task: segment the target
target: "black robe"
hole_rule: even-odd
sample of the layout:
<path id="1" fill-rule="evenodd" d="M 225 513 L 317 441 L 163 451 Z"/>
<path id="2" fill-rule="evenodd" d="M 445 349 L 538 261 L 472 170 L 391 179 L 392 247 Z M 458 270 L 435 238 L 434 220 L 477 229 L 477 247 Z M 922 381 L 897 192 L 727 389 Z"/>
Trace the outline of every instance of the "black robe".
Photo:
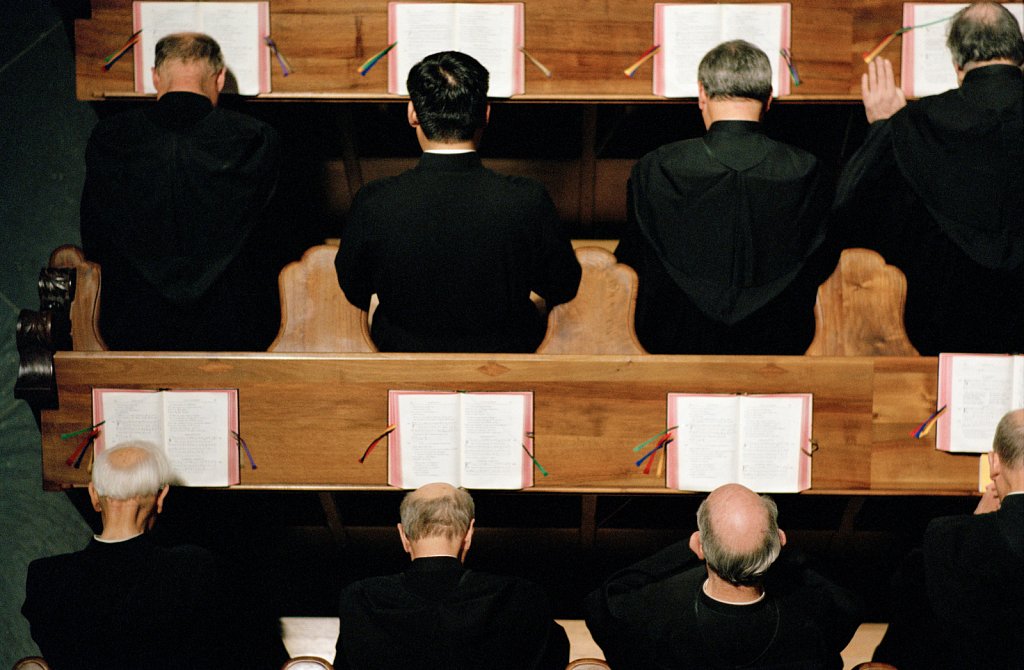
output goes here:
<path id="1" fill-rule="evenodd" d="M 466 570 L 455 557 L 417 558 L 404 573 L 359 581 L 344 589 L 340 598 L 340 629 L 335 668 L 402 670 L 563 670 L 568 662 L 569 648 L 566 633 L 551 617 L 547 598 L 537 586 L 518 578 L 492 575 Z"/>
<path id="2" fill-rule="evenodd" d="M 628 226 L 616 251 L 617 259 L 637 270 L 639 283 L 635 325 L 639 340 L 650 353 L 731 354 L 803 354 L 815 334 L 813 310 L 818 286 L 834 270 L 838 251 L 826 243 L 826 217 L 832 196 L 815 156 L 765 137 L 756 122 L 720 121 L 713 124 L 704 137 L 666 145 L 643 157 L 633 168 L 628 189 Z"/>
<path id="3" fill-rule="evenodd" d="M 101 265 L 100 331 L 110 349 L 118 350 L 265 350 L 278 330 L 279 311 L 273 223 L 263 219 L 264 210 L 273 193 L 277 175 L 278 139 L 272 128 L 256 119 L 212 106 L 209 99 L 193 93 L 166 93 L 156 104 L 101 120 L 91 134 L 86 155 L 86 179 L 81 202 L 81 235 L 86 258 Z"/>
<path id="4" fill-rule="evenodd" d="M 373 318 L 371 335 L 380 351 L 449 352 L 533 352 L 545 335 L 546 323 L 530 299 L 531 290 L 542 296 L 550 307 L 574 298 L 582 274 L 568 236 L 544 187 L 531 179 L 502 175 L 485 168 L 476 152 L 456 154 L 424 153 L 415 169 L 365 185 L 356 196 L 341 234 L 341 245 L 336 261 L 339 283 L 348 300 L 364 310 L 369 308 L 371 295 L 377 293 L 380 302 Z"/>
<path id="5" fill-rule="evenodd" d="M 944 517 L 933 520 L 926 529 L 922 551 L 911 554 L 894 583 L 897 602 L 889 628 L 874 655 L 875 660 L 892 663 L 902 670 L 955 670 L 972 667 L 985 667 L 1012 670 L 1024 670 L 1024 493 L 1004 497 L 999 511 L 985 514 Z"/>
<path id="6" fill-rule="evenodd" d="M 847 245 L 873 247 L 907 276 L 906 327 L 910 340 L 923 356 L 949 352 L 1007 353 L 1024 351 L 1024 78 L 1019 67 L 994 64 L 968 71 L 960 88 L 911 102 L 890 119 L 872 124 L 865 142 L 846 165 L 837 191 L 836 208 L 852 232 Z"/>
<path id="7" fill-rule="evenodd" d="M 612 576 L 584 601 L 586 624 L 614 670 L 654 670 L 756 667 L 760 668 L 819 669 L 844 667 L 840 654 L 859 626 L 860 602 L 851 594 L 807 567 L 804 558 L 785 550 L 766 575 L 764 600 L 751 605 L 731 605 L 717 602 L 702 592 L 708 571 L 682 541 Z"/>

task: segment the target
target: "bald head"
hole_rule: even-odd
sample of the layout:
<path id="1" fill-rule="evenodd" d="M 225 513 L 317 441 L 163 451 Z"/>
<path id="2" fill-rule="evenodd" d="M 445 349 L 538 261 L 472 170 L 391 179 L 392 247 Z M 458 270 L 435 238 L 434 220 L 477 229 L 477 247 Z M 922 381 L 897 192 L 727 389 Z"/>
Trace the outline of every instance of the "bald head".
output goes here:
<path id="1" fill-rule="evenodd" d="M 413 542 L 432 537 L 443 537 L 450 540 L 460 539 L 466 535 L 469 530 L 475 514 L 475 506 L 472 498 L 468 492 L 445 483 L 431 483 L 405 495 L 400 507 L 401 524 L 407 538 Z"/>
<path id="2" fill-rule="evenodd" d="M 205 34 L 184 32 L 166 35 L 158 41 L 156 46 L 153 72 L 153 80 L 158 99 L 168 92 L 191 92 L 206 96 L 215 104 L 225 81 L 225 64 L 220 47 L 214 39 Z"/>
<path id="3" fill-rule="evenodd" d="M 151 443 L 138 441 L 121 443 L 103 451 L 97 456 L 93 467 L 92 484 L 98 496 L 118 500 L 124 500 L 155 495 L 170 482 L 171 474 L 170 466 L 162 449 Z"/>
<path id="4" fill-rule="evenodd" d="M 772 500 L 738 484 L 728 484 L 713 490 L 702 503 L 697 514 L 700 546 L 708 567 L 726 581 L 735 585 L 750 585 L 758 582 L 779 554 L 784 539 L 777 526 L 777 507 Z"/>
<path id="5" fill-rule="evenodd" d="M 953 57 L 954 64 L 958 69 L 963 69 L 972 64 L 1004 63 L 1020 66 L 1024 61 L 1024 38 L 1019 25 L 1013 15 L 999 3 L 984 2 L 970 5 L 955 14 L 950 24 L 947 39 L 947 45 Z"/>

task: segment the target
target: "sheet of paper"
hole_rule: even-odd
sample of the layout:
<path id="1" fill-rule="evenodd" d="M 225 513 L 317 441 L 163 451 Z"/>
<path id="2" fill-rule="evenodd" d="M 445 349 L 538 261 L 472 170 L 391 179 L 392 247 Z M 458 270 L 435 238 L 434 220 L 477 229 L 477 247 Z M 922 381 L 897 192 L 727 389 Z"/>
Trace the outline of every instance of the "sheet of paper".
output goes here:
<path id="1" fill-rule="evenodd" d="M 674 405 L 674 412 L 670 408 L 669 421 L 677 425 L 674 441 L 670 444 L 668 458 L 669 486 L 683 490 L 698 491 L 710 491 L 725 483 L 738 481 L 739 409 L 738 395 L 714 396 L 678 394 L 669 399 Z"/>
<path id="2" fill-rule="evenodd" d="M 980 355 L 940 354 L 939 369 L 939 405 L 948 405 L 945 415 L 940 417 L 936 445 L 939 449 L 960 452 L 980 453 L 990 451 L 996 425 L 1003 415 L 1013 407 L 1014 365 L 1011 357 L 999 355 Z"/>
<path id="3" fill-rule="evenodd" d="M 397 464 L 399 468 L 390 467 L 389 483 L 408 489 L 414 489 L 425 484 L 435 482 L 446 482 L 460 487 L 459 446 L 459 395 L 454 393 L 404 392 L 392 400 L 397 403 L 397 427 L 389 444 L 389 462 L 391 466 Z"/>
<path id="4" fill-rule="evenodd" d="M 741 396 L 739 475 L 738 482 L 758 492 L 797 492 L 801 490 L 801 461 L 804 457 L 801 447 L 809 449 L 805 434 L 805 405 L 810 401 L 803 397 Z"/>
<path id="5" fill-rule="evenodd" d="M 461 394 L 462 404 L 462 486 L 475 489 L 519 489 L 524 487 L 523 466 L 526 454 L 523 447 L 526 440 L 524 428 L 528 425 L 526 403 L 533 401 L 522 394 L 480 393 L 476 394 Z"/>
<path id="6" fill-rule="evenodd" d="M 236 397 L 226 393 L 194 392 L 171 392 L 162 394 L 164 398 L 163 408 L 165 429 L 165 446 L 172 469 L 181 482 L 190 486 L 226 486 L 232 483 L 232 474 L 238 471 L 237 448 L 231 435 L 231 410 L 237 403 Z"/>
<path id="7" fill-rule="evenodd" d="M 151 74 L 157 41 L 166 35 L 178 32 L 203 32 L 214 38 L 221 47 L 228 72 L 224 92 L 251 95 L 270 91 L 270 77 L 269 56 L 262 38 L 269 34 L 269 4 L 264 2 L 154 2 L 143 1 L 133 3 L 135 30 L 143 29 L 141 40 L 135 48 L 136 91 L 156 93 Z"/>
<path id="8" fill-rule="evenodd" d="M 958 84 L 951 54 L 946 46 L 946 39 L 950 21 L 942 22 L 909 31 L 902 36 L 902 54 L 901 85 L 906 95 L 917 97 L 931 95 L 957 88 Z M 903 26 L 921 25 L 950 18 L 968 4 L 920 3 L 904 3 Z M 1024 3 L 1004 3 L 1005 7 L 1012 12 L 1020 24 L 1024 25 Z"/>
<path id="9" fill-rule="evenodd" d="M 679 4 L 657 3 L 655 7 L 655 43 L 662 47 L 655 57 L 654 72 L 654 93 L 667 97 L 696 97 L 698 67 L 705 54 L 720 43 L 736 39 L 743 39 L 756 45 L 766 53 L 772 66 L 772 86 L 774 95 L 785 95 L 790 92 L 789 81 L 780 52 L 781 48 L 790 46 L 790 7 L 789 3 L 727 4 Z"/>
<path id="10" fill-rule="evenodd" d="M 162 416 L 162 394 L 154 391 L 140 390 L 129 390 L 119 391 L 108 389 L 94 389 L 93 397 L 94 419 L 93 423 L 104 422 L 95 444 L 97 454 L 108 448 L 127 441 L 145 441 L 164 447 L 164 434 Z"/>
<path id="11" fill-rule="evenodd" d="M 389 54 L 389 92 L 408 96 L 406 84 L 409 70 L 427 55 L 448 50 L 456 50 L 473 56 L 488 70 L 490 77 L 488 95 L 492 97 L 508 97 L 523 91 L 524 72 L 523 68 L 524 58 L 519 49 L 523 41 L 523 3 L 489 3 L 485 4 L 393 2 L 389 4 L 389 43 L 397 42 L 396 46 Z"/>

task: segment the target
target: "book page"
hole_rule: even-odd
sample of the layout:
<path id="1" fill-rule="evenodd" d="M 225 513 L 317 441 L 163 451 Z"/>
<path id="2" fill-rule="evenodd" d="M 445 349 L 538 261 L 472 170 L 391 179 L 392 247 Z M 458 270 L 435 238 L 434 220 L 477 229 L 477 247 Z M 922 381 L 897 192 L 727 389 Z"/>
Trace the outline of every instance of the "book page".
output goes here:
<path id="1" fill-rule="evenodd" d="M 655 57 L 654 74 L 654 93 L 667 97 L 697 97 L 697 79 L 699 63 L 712 48 L 725 41 L 743 39 L 763 49 L 772 65 L 772 86 L 774 95 L 785 95 L 789 93 L 789 78 L 779 74 L 785 70 L 779 49 L 790 46 L 789 3 L 751 4 L 674 4 L 660 3 L 655 5 L 655 43 L 662 47 Z"/>
<path id="2" fill-rule="evenodd" d="M 460 395 L 462 403 L 462 486 L 475 489 L 520 489 L 530 483 L 524 481 L 523 472 L 524 458 L 529 458 L 524 450 L 525 432 L 529 431 L 527 419 L 527 403 L 532 404 L 532 394 L 506 393 L 469 393 Z"/>
<path id="3" fill-rule="evenodd" d="M 696 97 L 698 93 L 697 84 L 698 65 L 705 54 L 722 41 L 719 37 L 721 32 L 723 5 L 691 4 L 668 4 L 660 3 L 655 5 L 655 43 L 661 47 L 655 56 L 654 71 L 654 94 L 669 97 Z"/>
<path id="4" fill-rule="evenodd" d="M 455 5 L 411 2 L 391 2 L 388 6 L 388 43 L 398 43 L 388 55 L 389 79 L 388 92 L 408 96 L 406 84 L 409 70 L 427 55 L 455 48 Z"/>
<path id="5" fill-rule="evenodd" d="M 739 424 L 737 420 L 739 408 L 739 397 L 734 395 L 711 395 L 669 394 L 669 425 L 677 425 L 674 441 L 668 446 L 669 487 L 692 491 L 710 491 L 723 484 L 737 481 L 738 467 Z"/>
<path id="6" fill-rule="evenodd" d="M 444 392 L 389 391 L 390 422 L 397 425 L 389 440 L 389 484 L 412 490 L 431 482 L 445 482 L 460 487 L 459 446 L 459 394 Z"/>
<path id="7" fill-rule="evenodd" d="M 162 394 L 156 391 L 144 390 L 126 390 L 95 388 L 93 392 L 93 424 L 104 422 L 95 443 L 95 451 L 97 455 L 105 449 L 127 441 L 145 441 L 164 447 L 164 434 L 162 416 Z"/>
<path id="8" fill-rule="evenodd" d="M 952 56 L 945 43 L 949 26 L 949 20 L 926 26 L 922 25 L 949 18 L 969 4 L 917 3 L 904 3 L 903 26 L 924 26 L 904 33 L 902 37 L 902 52 L 901 87 L 907 96 L 920 97 L 944 92 L 958 87 Z M 1024 3 L 1004 3 L 1005 7 L 1015 16 L 1020 24 L 1024 25 Z"/>
<path id="9" fill-rule="evenodd" d="M 159 394 L 163 396 L 163 414 L 165 429 L 165 450 L 179 484 L 190 486 L 227 486 L 238 482 L 238 450 L 231 431 L 237 429 L 237 414 L 232 418 L 237 402 L 237 391 L 170 391 Z"/>
<path id="10" fill-rule="evenodd" d="M 389 93 L 408 95 L 406 84 L 409 70 L 426 56 L 442 51 L 455 50 L 471 55 L 489 71 L 488 97 L 507 97 L 523 92 L 525 76 L 523 56 L 519 49 L 523 41 L 523 3 L 489 3 L 483 4 L 447 3 L 393 2 L 388 4 L 389 16 L 389 43 L 398 42 L 389 55 Z"/>
<path id="11" fill-rule="evenodd" d="M 779 493 L 799 491 L 807 487 L 801 483 L 801 461 L 807 457 L 801 449 L 810 449 L 805 429 L 809 402 L 808 396 L 741 396 L 740 430 L 741 436 L 738 482 L 755 491 Z"/>
<path id="12" fill-rule="evenodd" d="M 479 61 L 489 72 L 488 96 L 502 98 L 524 92 L 524 57 L 519 48 L 522 44 L 523 6 L 519 3 L 501 4 L 458 4 L 456 15 L 456 50 L 470 55 Z"/>
<path id="13" fill-rule="evenodd" d="M 939 420 L 936 448 L 947 451 L 978 453 L 990 451 L 996 425 L 1003 415 L 1012 408 L 1013 382 L 1013 366 L 1011 357 L 1002 355 L 940 354 L 939 377 L 939 405 L 947 405 L 946 413 Z"/>
<path id="14" fill-rule="evenodd" d="M 155 48 L 158 41 L 166 35 L 179 32 L 203 32 L 214 38 L 221 47 L 228 72 L 224 92 L 251 95 L 270 91 L 270 68 L 268 52 L 263 39 L 269 32 L 269 4 L 264 2 L 133 2 L 134 29 L 143 31 L 134 50 L 136 73 L 136 92 L 155 93 L 151 72 L 155 59 Z"/>

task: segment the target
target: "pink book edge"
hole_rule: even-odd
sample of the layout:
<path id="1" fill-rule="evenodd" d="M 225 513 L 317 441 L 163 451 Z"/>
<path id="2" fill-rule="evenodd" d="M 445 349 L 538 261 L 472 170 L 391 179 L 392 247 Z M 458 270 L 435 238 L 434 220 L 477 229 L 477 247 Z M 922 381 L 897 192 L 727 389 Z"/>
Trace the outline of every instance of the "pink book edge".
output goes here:
<path id="1" fill-rule="evenodd" d="M 660 49 L 654 56 L 653 71 L 653 90 L 654 94 L 664 96 L 665 84 L 664 78 L 665 60 L 663 53 Z M 660 45 L 663 37 L 664 25 L 664 3 L 657 3 L 654 7 L 655 14 L 653 44 Z"/>
<path id="2" fill-rule="evenodd" d="M 240 484 L 239 446 L 231 432 L 240 435 L 239 424 L 238 398 L 239 394 L 237 389 L 223 389 L 229 400 L 228 411 L 228 420 L 229 432 L 227 437 L 228 463 L 227 481 L 229 486 Z"/>
<path id="3" fill-rule="evenodd" d="M 533 486 L 535 482 L 534 475 L 534 460 L 536 456 L 536 443 L 534 438 L 529 436 L 533 430 L 533 418 L 534 404 L 532 390 L 522 392 L 511 392 L 510 395 L 518 395 L 522 397 L 524 402 L 523 445 L 529 444 L 529 454 L 523 452 L 523 457 L 521 481 L 521 488 L 528 488 Z"/>
<path id="4" fill-rule="evenodd" d="M 401 436 L 398 418 L 398 397 L 404 392 L 388 390 L 388 425 L 396 425 L 395 429 L 388 437 L 388 484 L 402 489 L 401 453 L 400 448 Z"/>
<path id="5" fill-rule="evenodd" d="M 134 90 L 138 93 L 145 93 L 145 83 L 144 79 L 145 75 L 143 61 L 145 50 L 148 46 L 146 33 L 139 35 L 139 40 L 133 49 L 133 56 L 135 75 Z M 137 0 L 133 4 L 133 19 L 132 32 L 136 32 L 142 28 L 141 21 L 141 3 Z"/>
<path id="6" fill-rule="evenodd" d="M 938 372 L 937 407 L 947 406 L 947 410 L 939 419 L 936 426 L 936 439 L 935 446 L 937 450 L 949 452 L 951 448 L 951 418 L 954 408 L 948 407 L 952 394 L 952 365 L 956 354 L 939 353 Z"/>
<path id="7" fill-rule="evenodd" d="M 678 470 L 679 464 L 678 449 L 679 443 L 678 432 L 666 455 L 666 488 L 678 489 Z M 677 416 L 677 407 L 674 398 L 682 394 L 669 393 L 667 397 L 668 408 L 666 425 L 666 429 L 670 428 L 678 425 Z"/>
<path id="8" fill-rule="evenodd" d="M 902 33 L 901 54 L 901 87 L 906 96 L 914 96 L 914 38 L 915 32 L 912 30 Z M 904 3 L 903 10 L 903 26 L 914 26 L 915 3 Z"/>
<path id="9" fill-rule="evenodd" d="M 791 18 L 790 20 L 791 7 L 791 3 L 780 3 L 781 15 L 782 13 L 780 42 L 781 48 L 786 49 L 791 51 L 792 47 L 791 42 Z M 778 54 L 779 90 L 777 96 L 790 95 L 792 82 L 791 82 L 789 70 L 786 60 L 781 54 Z"/>
<path id="10" fill-rule="evenodd" d="M 260 77 L 259 88 L 259 93 L 269 93 L 271 90 L 271 72 L 269 56 L 270 48 L 265 42 L 264 38 L 270 36 L 269 7 L 269 2 L 259 2 L 258 19 L 259 23 L 257 39 L 258 40 L 259 66 Z"/>
<path id="11" fill-rule="evenodd" d="M 514 43 L 513 47 L 515 51 L 514 74 L 516 83 L 513 92 L 514 95 L 522 95 L 525 91 L 525 57 L 520 48 L 525 48 L 525 34 L 524 5 L 521 1 L 516 3 L 509 3 L 514 6 L 515 26 L 513 39 Z"/>
<path id="12" fill-rule="evenodd" d="M 394 52 L 388 56 L 388 77 L 387 92 L 393 94 L 397 94 L 398 90 L 398 63 L 394 53 L 401 49 L 401 45 L 396 45 Z M 387 40 L 388 46 L 396 41 L 397 27 L 397 12 L 395 8 L 396 2 L 388 2 L 388 35 Z M 389 421 L 389 425 L 394 422 Z"/>

